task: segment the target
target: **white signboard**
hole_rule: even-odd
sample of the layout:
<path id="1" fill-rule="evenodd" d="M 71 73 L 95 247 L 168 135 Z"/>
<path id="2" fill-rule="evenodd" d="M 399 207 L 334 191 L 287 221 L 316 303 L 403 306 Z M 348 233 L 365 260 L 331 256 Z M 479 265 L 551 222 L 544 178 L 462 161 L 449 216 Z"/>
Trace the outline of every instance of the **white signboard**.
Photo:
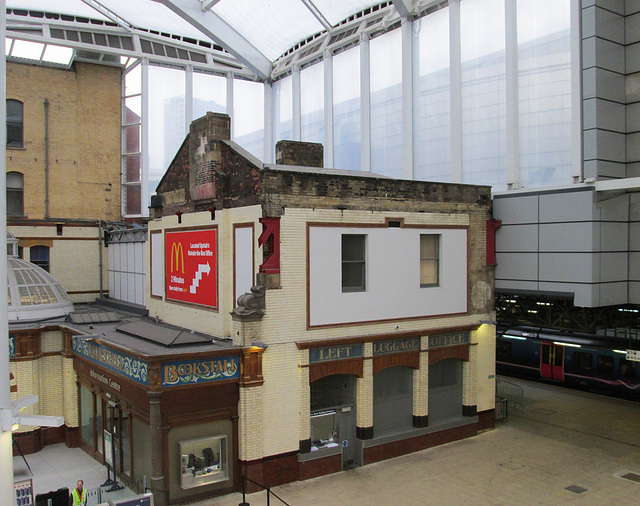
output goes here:
<path id="1" fill-rule="evenodd" d="M 113 469 L 113 455 L 112 448 L 113 450 L 112 441 L 112 436 L 109 431 L 105 429 L 104 432 L 104 455 L 105 463 Z"/>
<path id="2" fill-rule="evenodd" d="M 633 361 L 640 362 L 640 350 L 631 350 L 627 349 L 626 352 L 626 359 L 630 361 Z"/>

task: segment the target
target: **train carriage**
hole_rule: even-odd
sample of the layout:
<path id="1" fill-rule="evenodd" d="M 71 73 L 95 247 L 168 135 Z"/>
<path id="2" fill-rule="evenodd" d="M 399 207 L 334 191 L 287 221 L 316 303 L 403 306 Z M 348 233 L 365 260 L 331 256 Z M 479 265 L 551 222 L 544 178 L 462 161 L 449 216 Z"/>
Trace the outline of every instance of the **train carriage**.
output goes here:
<path id="1" fill-rule="evenodd" d="M 627 350 L 640 348 L 640 342 L 617 338 L 605 338 L 600 336 L 521 326 L 499 329 L 497 338 L 496 369 L 499 374 L 512 375 L 531 379 L 555 382 L 568 386 L 640 401 L 640 362 L 631 360 Z"/>

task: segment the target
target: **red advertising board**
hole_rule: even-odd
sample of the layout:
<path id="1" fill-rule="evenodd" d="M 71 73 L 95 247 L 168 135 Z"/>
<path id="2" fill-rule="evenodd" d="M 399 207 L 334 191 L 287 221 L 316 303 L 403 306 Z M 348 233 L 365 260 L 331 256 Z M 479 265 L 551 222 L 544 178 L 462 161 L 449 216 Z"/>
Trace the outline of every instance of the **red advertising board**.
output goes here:
<path id="1" fill-rule="evenodd" d="M 216 235 L 217 229 L 203 230 L 172 232 L 166 232 L 165 249 L 166 299 L 203 305 L 216 308 L 218 304 L 217 283 L 217 260 Z"/>

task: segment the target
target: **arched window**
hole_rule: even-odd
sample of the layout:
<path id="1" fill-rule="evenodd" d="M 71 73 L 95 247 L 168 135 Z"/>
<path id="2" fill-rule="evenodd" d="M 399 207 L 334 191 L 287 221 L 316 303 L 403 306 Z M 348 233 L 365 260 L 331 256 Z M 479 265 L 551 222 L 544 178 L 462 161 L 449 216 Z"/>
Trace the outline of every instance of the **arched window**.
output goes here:
<path id="1" fill-rule="evenodd" d="M 30 249 L 30 262 L 34 263 L 45 270 L 45 271 L 50 272 L 50 248 L 46 246 L 32 246 Z"/>
<path id="2" fill-rule="evenodd" d="M 24 176 L 19 172 L 8 172 L 6 175 L 7 210 L 7 216 L 24 216 Z"/>
<path id="3" fill-rule="evenodd" d="M 7 147 L 17 148 L 21 148 L 24 146 L 23 139 L 23 103 L 17 100 L 11 99 L 6 100 L 7 128 Z"/>

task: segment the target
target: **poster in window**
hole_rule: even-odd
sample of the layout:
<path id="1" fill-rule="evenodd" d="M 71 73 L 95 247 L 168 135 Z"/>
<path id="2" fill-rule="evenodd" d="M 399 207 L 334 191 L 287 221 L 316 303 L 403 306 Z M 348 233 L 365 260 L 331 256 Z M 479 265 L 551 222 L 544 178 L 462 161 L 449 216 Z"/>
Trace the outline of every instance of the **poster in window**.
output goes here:
<path id="1" fill-rule="evenodd" d="M 206 230 L 185 231 L 177 232 L 167 232 L 165 243 L 166 299 L 213 307 L 217 307 L 218 302 L 217 285 L 216 229 Z"/>

